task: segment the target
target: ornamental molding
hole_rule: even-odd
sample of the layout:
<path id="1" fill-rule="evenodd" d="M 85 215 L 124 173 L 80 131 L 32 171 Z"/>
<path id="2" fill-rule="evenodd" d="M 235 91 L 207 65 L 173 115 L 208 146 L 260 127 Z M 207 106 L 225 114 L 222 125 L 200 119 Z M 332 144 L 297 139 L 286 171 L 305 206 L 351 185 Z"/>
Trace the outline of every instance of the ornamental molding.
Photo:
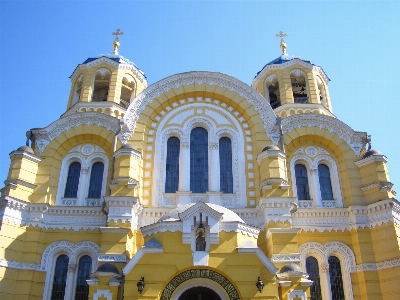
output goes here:
<path id="1" fill-rule="evenodd" d="M 258 74 L 253 80 L 252 82 L 252 86 L 255 86 L 258 81 L 268 72 L 271 70 L 275 70 L 284 69 L 286 68 L 297 64 L 313 71 L 314 71 L 320 75 L 326 84 L 328 84 L 330 80 L 329 79 L 325 73 L 322 68 L 306 62 L 298 58 L 294 58 L 282 64 L 278 64 L 266 65 Z"/>
<path id="2" fill-rule="evenodd" d="M 205 269 L 191 269 L 183 272 L 174 277 L 165 287 L 161 295 L 160 300 L 167 300 L 171 299 L 175 291 L 180 286 L 189 280 L 202 279 L 210 280 L 216 283 L 223 289 L 224 289 L 230 300 L 239 300 L 240 298 L 239 294 L 235 287 L 226 277 L 219 273 L 213 270 Z"/>
<path id="3" fill-rule="evenodd" d="M 237 248 L 239 254 L 256 254 L 257 256 L 264 265 L 269 271 L 272 274 L 276 274 L 278 270 L 273 264 L 271 261 L 260 248 L 256 245 L 255 245 L 253 241 L 249 240 L 246 240 L 240 244 Z"/>
<path id="4" fill-rule="evenodd" d="M 91 256 L 93 264 L 92 269 L 97 270 L 98 255 L 101 248 L 95 243 L 90 241 L 82 241 L 75 244 L 68 241 L 58 241 L 53 243 L 46 247 L 45 251 L 43 252 L 41 261 L 40 268 L 43 271 L 49 272 L 52 266 L 52 262 L 57 256 L 57 254 L 64 254 L 68 255 L 70 263 L 77 263 L 80 255 L 85 254 Z"/>
<path id="5" fill-rule="evenodd" d="M 342 231 L 363 228 L 373 228 L 386 224 L 393 223 L 398 226 L 400 226 L 400 203 L 394 199 L 387 199 L 365 206 L 351 206 L 347 208 L 299 208 L 296 212 L 292 213 L 292 225 L 294 228 L 298 228 L 306 232 L 311 231 L 323 232 L 326 231 Z"/>
<path id="6" fill-rule="evenodd" d="M 14 150 L 16 151 L 12 151 L 9 155 L 11 160 L 15 158 L 21 158 L 29 160 L 35 163 L 38 163 L 42 161 L 42 158 L 39 157 L 35 155 L 22 150 Z"/>
<path id="7" fill-rule="evenodd" d="M 258 154 L 257 159 L 258 164 L 261 165 L 262 161 L 269 157 L 274 158 L 286 159 L 286 155 L 282 152 L 279 150 L 266 150 Z"/>
<path id="8" fill-rule="evenodd" d="M 276 263 L 287 262 L 300 262 L 300 254 L 273 254 L 271 258 L 272 258 L 272 262 Z"/>
<path id="9" fill-rule="evenodd" d="M 45 271 L 41 269 L 41 266 L 42 265 L 29 262 L 20 262 L 4 259 L 0 259 L 0 266 L 2 267 L 15 269 L 26 270 L 43 271 Z"/>
<path id="10" fill-rule="evenodd" d="M 267 133 L 270 133 L 276 122 L 276 117 L 271 107 L 259 93 L 244 83 L 233 77 L 221 73 L 200 71 L 201 72 L 191 72 L 174 75 L 166 78 L 152 85 L 136 97 L 129 106 L 124 117 L 124 123 L 126 124 L 119 135 L 121 141 L 125 141 L 127 136 L 131 136 L 135 129 L 138 118 L 147 105 L 153 101 L 153 99 L 172 89 L 187 85 L 217 85 L 236 93 L 240 96 L 246 99 L 249 103 L 253 105 L 255 110 L 259 113 L 260 117 L 264 123 L 264 127 Z"/>
<path id="11" fill-rule="evenodd" d="M 371 271 L 375 271 L 392 268 L 399 267 L 400 267 L 400 258 L 396 259 L 381 262 L 375 263 L 364 263 L 356 266 L 357 273 L 358 272 Z"/>
<path id="12" fill-rule="evenodd" d="M 39 228 L 50 229 L 69 230 L 78 231 L 82 229 L 85 230 L 93 230 L 106 225 L 106 217 L 102 212 L 100 207 L 70 206 L 52 206 L 48 204 L 39 204 L 27 202 L 7 196 L 5 196 L 0 201 L 0 206 L 1 210 L 0 216 L 3 220 L 18 226 L 38 226 Z"/>
<path id="13" fill-rule="evenodd" d="M 116 62 L 109 58 L 105 56 L 101 55 L 100 57 L 88 63 L 78 65 L 70 77 L 70 78 L 72 82 L 74 81 L 76 76 L 83 70 L 91 68 L 102 63 L 105 63 L 114 67 L 118 69 L 129 70 L 133 72 L 134 74 L 144 86 L 145 89 L 147 86 L 147 80 L 142 71 L 139 69 L 132 63 L 121 62 L 121 63 Z M 117 56 L 117 58 L 122 58 L 120 59 L 127 60 L 121 56 Z"/>
<path id="14" fill-rule="evenodd" d="M 361 160 L 355 162 L 356 165 L 360 168 L 364 166 L 368 165 L 375 162 L 380 162 L 387 163 L 388 160 L 386 156 L 382 155 L 375 155 L 375 154 L 366 158 L 362 158 Z"/>
<path id="15" fill-rule="evenodd" d="M 21 185 L 25 187 L 33 190 L 34 189 L 38 186 L 37 185 L 30 183 L 21 179 L 8 179 L 3 183 L 7 186 L 10 185 L 15 187 L 16 188 L 19 186 L 17 185 Z"/>
<path id="16" fill-rule="evenodd" d="M 56 138 L 63 132 L 67 131 L 71 128 L 76 127 L 83 125 L 96 125 L 99 127 L 104 127 L 111 131 L 115 134 L 119 131 L 120 127 L 120 121 L 113 117 L 98 113 L 90 112 L 85 113 L 81 113 L 62 117 L 54 122 L 48 126 L 44 128 L 38 129 L 32 129 L 33 137 L 34 142 L 38 148 L 39 153 L 42 153 L 47 146 Z"/>
<path id="17" fill-rule="evenodd" d="M 119 148 L 114 154 L 114 156 L 116 159 L 120 157 L 121 156 L 130 156 L 135 159 L 139 161 L 143 160 L 142 159 L 142 156 L 140 152 L 138 150 L 130 148 Z"/>
<path id="18" fill-rule="evenodd" d="M 107 217 L 107 222 L 114 221 L 114 222 L 131 223 L 132 228 L 137 229 L 138 227 L 139 216 L 143 210 L 143 206 L 137 197 L 117 197 L 110 196 L 104 197 L 105 203 L 105 208 L 108 212 Z"/>
<path id="19" fill-rule="evenodd" d="M 292 131 L 296 128 L 307 127 L 318 127 L 321 129 L 326 129 L 338 135 L 341 139 L 345 140 L 357 156 L 360 156 L 361 151 L 365 146 L 367 141 L 366 139 L 367 135 L 366 132 L 357 132 L 352 129 L 347 125 L 336 118 L 322 115 L 312 114 L 302 114 L 290 116 L 282 120 L 282 129 L 283 135 Z"/>
<path id="20" fill-rule="evenodd" d="M 393 186 L 393 183 L 389 182 L 374 182 L 374 183 L 367 185 L 361 188 L 362 191 L 366 191 L 374 188 L 379 187 L 379 190 L 382 192 L 390 192 Z"/>
<path id="21" fill-rule="evenodd" d="M 99 254 L 98 257 L 98 262 L 125 262 L 127 261 L 127 257 L 126 254 Z"/>
<path id="22" fill-rule="evenodd" d="M 301 256 L 301 263 L 300 263 L 302 270 L 306 270 L 306 261 L 307 257 L 312 256 L 316 258 L 318 262 L 318 265 L 322 266 L 324 271 L 328 272 L 329 265 L 328 260 L 330 256 L 336 256 L 340 260 L 341 264 L 345 295 L 345 299 L 354 299 L 353 294 L 351 278 L 351 273 L 356 272 L 356 265 L 355 256 L 353 252 L 346 244 L 336 241 L 332 241 L 327 243 L 323 245 L 317 242 L 312 242 L 303 244 L 299 247 L 299 251 Z"/>

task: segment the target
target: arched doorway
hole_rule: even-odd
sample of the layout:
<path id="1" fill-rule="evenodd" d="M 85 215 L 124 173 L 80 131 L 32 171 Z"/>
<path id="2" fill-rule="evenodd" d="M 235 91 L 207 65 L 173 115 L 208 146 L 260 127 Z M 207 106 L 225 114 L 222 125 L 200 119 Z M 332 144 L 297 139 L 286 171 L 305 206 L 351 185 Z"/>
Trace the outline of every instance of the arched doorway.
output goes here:
<path id="1" fill-rule="evenodd" d="M 217 293 L 210 289 L 206 287 L 194 287 L 188 290 L 187 290 L 180 296 L 178 300 L 221 300 L 221 299 Z"/>

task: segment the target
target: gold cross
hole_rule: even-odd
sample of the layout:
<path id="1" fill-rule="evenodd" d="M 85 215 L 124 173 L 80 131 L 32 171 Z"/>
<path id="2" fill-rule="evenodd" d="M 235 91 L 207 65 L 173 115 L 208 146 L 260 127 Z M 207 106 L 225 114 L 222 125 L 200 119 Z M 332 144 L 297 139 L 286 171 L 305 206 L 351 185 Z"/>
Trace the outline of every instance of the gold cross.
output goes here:
<path id="1" fill-rule="evenodd" d="M 116 36 L 116 40 L 119 40 L 119 37 L 117 36 L 125 34 L 121 31 L 119 30 L 121 29 L 117 29 L 116 32 L 114 32 L 111 34 Z"/>
<path id="2" fill-rule="evenodd" d="M 286 34 L 281 31 L 277 34 L 276 33 L 276 37 L 280 37 L 281 38 L 280 47 L 282 51 L 282 55 L 287 55 L 286 48 L 286 44 L 283 38 L 287 36 L 287 34 Z"/>
<path id="3" fill-rule="evenodd" d="M 121 29 L 117 29 L 116 32 L 114 32 L 111 34 L 116 36 L 116 37 L 113 43 L 114 50 L 113 54 L 116 55 L 118 55 L 118 49 L 120 44 L 119 41 L 119 37 L 117 36 L 124 34 L 124 33 L 119 30 Z"/>

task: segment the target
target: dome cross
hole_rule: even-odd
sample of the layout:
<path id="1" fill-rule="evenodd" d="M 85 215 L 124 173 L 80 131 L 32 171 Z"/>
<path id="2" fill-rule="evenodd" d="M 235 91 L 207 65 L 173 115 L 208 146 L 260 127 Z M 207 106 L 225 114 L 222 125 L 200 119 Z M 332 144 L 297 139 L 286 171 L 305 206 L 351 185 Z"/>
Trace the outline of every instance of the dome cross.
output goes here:
<path id="1" fill-rule="evenodd" d="M 287 53 L 286 50 L 287 46 L 283 38 L 287 36 L 287 34 L 286 34 L 281 31 L 277 34 L 276 33 L 276 37 L 280 37 L 281 38 L 280 47 L 282 51 L 282 55 L 285 55 L 286 57 Z"/>
<path id="2" fill-rule="evenodd" d="M 114 32 L 111 34 L 116 36 L 116 37 L 113 43 L 114 50 L 113 53 L 114 55 L 118 55 L 118 49 L 120 44 L 119 41 L 119 35 L 123 35 L 124 33 L 118 29 L 117 28 L 116 32 Z"/>

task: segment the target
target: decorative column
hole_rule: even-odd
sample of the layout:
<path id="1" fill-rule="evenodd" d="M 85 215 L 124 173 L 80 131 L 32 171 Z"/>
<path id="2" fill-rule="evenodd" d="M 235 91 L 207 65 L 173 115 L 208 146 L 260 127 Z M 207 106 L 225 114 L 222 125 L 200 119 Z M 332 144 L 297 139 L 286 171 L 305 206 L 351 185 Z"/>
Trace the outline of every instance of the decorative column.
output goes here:
<path id="1" fill-rule="evenodd" d="M 320 190 L 319 178 L 318 174 L 318 170 L 317 168 L 313 168 L 312 170 L 311 168 L 311 184 L 310 189 L 311 187 L 310 196 L 314 196 L 313 203 L 313 207 L 322 207 L 321 195 Z"/>
<path id="2" fill-rule="evenodd" d="M 81 172 L 79 180 L 79 185 L 77 195 L 77 201 L 76 205 L 81 206 L 86 206 L 86 192 L 88 189 L 88 175 L 89 167 L 82 167 L 81 170 Z"/>
<path id="3" fill-rule="evenodd" d="M 191 203 L 190 198 L 190 146 L 189 142 L 182 142 L 181 144 L 179 162 L 179 185 L 177 193 L 178 195 L 178 203 L 183 205 L 186 204 Z"/>
<path id="4" fill-rule="evenodd" d="M 75 280 L 76 275 L 77 265 L 75 262 L 71 261 L 68 265 L 67 277 L 65 290 L 65 294 L 64 299 L 71 299 L 75 298 L 73 296 L 75 288 L 74 286 Z"/>
<path id="5" fill-rule="evenodd" d="M 220 172 L 219 151 L 219 147 L 218 143 L 210 143 L 209 146 L 209 173 L 208 171 L 209 177 L 209 191 L 212 192 L 219 192 L 220 190 Z"/>

